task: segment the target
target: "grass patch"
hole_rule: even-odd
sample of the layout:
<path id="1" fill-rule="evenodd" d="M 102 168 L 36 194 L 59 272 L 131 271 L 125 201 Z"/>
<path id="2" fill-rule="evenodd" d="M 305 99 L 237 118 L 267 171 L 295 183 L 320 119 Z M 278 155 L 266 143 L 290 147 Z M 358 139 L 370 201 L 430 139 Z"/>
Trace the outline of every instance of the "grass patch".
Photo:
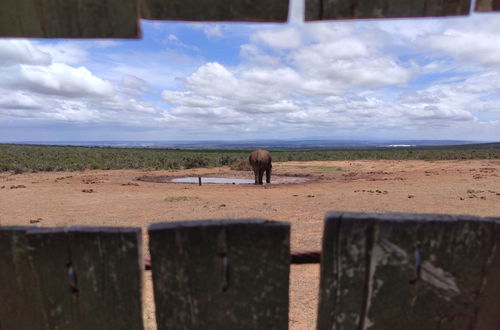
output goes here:
<path id="1" fill-rule="evenodd" d="M 336 173 L 341 171 L 343 170 L 339 167 L 333 166 L 323 166 L 305 165 L 297 165 L 299 166 L 294 166 L 295 168 L 300 169 L 306 169 L 315 173 L 327 174 L 328 173 Z"/>
<path id="2" fill-rule="evenodd" d="M 197 200 L 201 199 L 199 197 L 185 196 L 169 196 L 171 197 L 167 197 L 163 200 L 166 202 L 175 202 L 184 201 L 193 200 Z"/>
<path id="3" fill-rule="evenodd" d="M 314 172 L 319 173 L 336 173 L 342 171 L 342 169 L 338 167 L 332 166 L 317 166 L 319 167 L 314 167 Z"/>

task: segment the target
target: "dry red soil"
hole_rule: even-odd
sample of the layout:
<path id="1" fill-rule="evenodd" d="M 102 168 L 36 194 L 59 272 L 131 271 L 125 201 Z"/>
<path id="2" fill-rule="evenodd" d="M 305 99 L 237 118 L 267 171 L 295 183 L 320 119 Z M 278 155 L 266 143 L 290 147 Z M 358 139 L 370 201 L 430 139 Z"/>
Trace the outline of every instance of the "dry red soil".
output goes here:
<path id="1" fill-rule="evenodd" d="M 305 176 L 309 181 L 298 184 L 283 184 L 259 186 L 250 185 L 166 183 L 170 177 L 192 176 L 253 178 L 253 173 L 232 171 L 228 168 L 220 168 L 167 171 L 153 171 L 125 170 L 12 174 L 0 172 L 0 225 L 62 226 L 79 225 L 122 226 L 140 226 L 145 234 L 148 225 L 154 222 L 222 218 L 259 218 L 292 222 L 292 250 L 320 250 L 324 213 L 331 210 L 378 212 L 410 212 L 464 214 L 500 217 L 500 160 L 476 160 L 471 161 L 359 161 L 275 163 L 273 168 L 276 179 L 282 176 Z M 315 328 L 319 266 L 298 266 L 292 266 L 290 296 L 290 329 L 311 329 Z M 149 329 L 153 328 L 154 309 L 150 292 L 151 284 L 146 274 L 146 307 L 145 316 Z M 145 176 L 149 177 L 145 182 L 136 179 Z M 180 196 L 189 197 L 176 200 Z"/>

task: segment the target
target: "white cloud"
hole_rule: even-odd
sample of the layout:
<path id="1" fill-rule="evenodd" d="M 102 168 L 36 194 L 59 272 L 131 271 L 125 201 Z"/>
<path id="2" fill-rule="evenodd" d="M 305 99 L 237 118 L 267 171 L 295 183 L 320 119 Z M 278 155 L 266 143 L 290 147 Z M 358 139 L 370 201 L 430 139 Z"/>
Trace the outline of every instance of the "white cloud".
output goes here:
<path id="1" fill-rule="evenodd" d="M 265 52 L 255 45 L 249 44 L 245 44 L 240 46 L 240 56 L 252 65 L 260 66 L 273 67 L 280 66 L 281 64 L 279 56 L 272 55 Z"/>
<path id="2" fill-rule="evenodd" d="M 260 42 L 273 49 L 282 50 L 290 49 L 294 49 L 298 48 L 301 44 L 301 36 L 298 30 L 294 28 L 278 28 L 276 29 L 259 31 L 252 36 L 252 39 L 256 42 Z"/>
<path id="3" fill-rule="evenodd" d="M 0 89 L 0 105 L 0 109 L 16 110 L 20 110 L 35 109 L 40 107 L 40 103 L 33 97 L 25 92 L 15 91 L 14 92 L 10 91 L 7 92 Z M 2 94 L 1 92 L 6 92 Z"/>
<path id="4" fill-rule="evenodd" d="M 5 74 L 5 79 L 0 80 L 0 87 L 13 90 L 38 93 L 39 94 L 56 95 L 68 97 L 99 96 L 110 96 L 113 92 L 113 88 L 112 84 L 95 76 L 84 67 L 74 68 L 65 64 L 59 63 L 53 63 L 47 66 L 19 65 L 8 70 L 0 70 L 0 74 Z"/>
<path id="5" fill-rule="evenodd" d="M 305 23 L 297 20 L 297 12 L 293 10 L 291 25 L 214 24 L 169 23 L 154 30 L 155 36 L 142 42 L 133 41 L 126 47 L 121 44 L 99 45 L 89 42 L 72 42 L 9 40 L 0 42 L 0 121 L 16 120 L 134 127 L 137 131 L 156 130 L 158 140 L 168 135 L 174 138 L 292 137 L 309 136 L 342 137 L 475 138 L 500 138 L 500 107 L 496 106 L 500 98 L 500 21 L 496 15 L 455 19 L 344 21 Z M 199 44 L 192 44 L 202 34 L 192 29 L 198 29 L 207 35 Z"/>
<path id="6" fill-rule="evenodd" d="M 211 62 L 213 63 L 208 63 L 202 66 L 195 72 L 193 74 L 186 78 L 186 87 L 193 90 L 198 93 L 209 95 L 222 96 L 234 93 L 238 90 L 238 81 L 230 71 L 218 63 Z"/>
<path id="7" fill-rule="evenodd" d="M 498 66 L 500 63 L 500 35 L 496 34 L 483 33 L 477 32 L 473 30 L 469 31 L 457 30 L 447 30 L 442 34 L 425 37 L 420 41 L 427 46 L 464 61 L 472 61 L 487 66 Z"/>
<path id="8" fill-rule="evenodd" d="M 54 63 L 49 66 L 31 66 L 21 65 L 18 80 L 14 80 L 14 84 L 21 89 L 27 89 L 41 93 L 54 94 L 72 97 L 89 96 L 106 96 L 113 93 L 113 88 L 111 84 L 93 75 L 89 70 L 84 67 L 74 68 L 62 63 Z"/>
<path id="9" fill-rule="evenodd" d="M 178 42 L 179 40 L 177 36 L 173 34 L 169 34 L 167 37 L 167 40 L 173 42 Z"/>
<path id="10" fill-rule="evenodd" d="M 121 81 L 122 85 L 130 91 L 130 92 L 135 93 L 141 94 L 142 93 L 148 93 L 152 92 L 150 87 L 146 81 L 136 76 L 127 74 L 123 76 Z"/>
<path id="11" fill-rule="evenodd" d="M 111 52 L 102 57 L 99 62 L 92 62 L 91 67 L 93 72 L 98 72 L 100 77 L 114 81 L 121 80 L 123 76 L 131 75 L 139 78 L 143 80 L 150 86 L 152 90 L 160 90 L 166 88 L 175 88 L 179 83 L 178 81 L 196 70 L 199 65 L 204 62 L 203 59 L 192 57 L 181 52 L 161 47 L 157 51 L 138 48 L 134 48 L 125 52 Z"/>
<path id="12" fill-rule="evenodd" d="M 119 80 L 114 82 L 99 77 L 84 66 L 73 66 L 69 63 L 83 61 L 82 52 L 71 43 L 39 45 L 39 42 L 16 40 L 10 43 L 11 47 L 3 47 L 7 42 L 0 42 L 0 57 L 3 61 L 0 69 L 0 117 L 7 122 L 15 119 L 73 123 L 93 123 L 97 124 L 112 123 L 132 124 L 140 122 L 153 121 L 153 117 L 161 111 L 152 104 L 142 100 L 142 94 L 150 92 L 150 87 L 143 79 L 132 75 L 125 75 Z"/>
<path id="13" fill-rule="evenodd" d="M 335 40 L 341 39 L 352 38 L 358 38 L 361 36 L 355 34 L 356 22 L 354 21 L 343 21 L 334 23 L 330 22 L 318 22 L 303 24 L 298 26 L 307 36 L 308 39 L 315 43 L 329 43 Z"/>
<path id="14" fill-rule="evenodd" d="M 222 33 L 221 25 L 217 24 L 212 24 L 208 23 L 203 29 L 204 33 L 209 37 L 219 37 L 219 38 L 223 36 L 223 31 Z"/>
<path id="15" fill-rule="evenodd" d="M 197 95 L 195 95 L 191 92 L 186 92 L 172 91 L 164 90 L 162 93 L 162 98 L 167 102 L 185 107 L 191 107 L 195 108 L 202 107 L 213 107 L 217 105 L 217 99 L 212 99 L 209 95 L 208 97 L 204 97 Z"/>
<path id="16" fill-rule="evenodd" d="M 62 41 L 60 42 L 47 44 L 39 42 L 33 44 L 34 47 L 43 52 L 49 54 L 53 62 L 62 63 L 73 65 L 82 63 L 87 60 L 89 56 L 88 49 L 94 46 L 100 48 L 104 47 L 101 45 L 106 45 L 105 41 L 95 41 L 91 43 L 87 42 L 84 43 L 75 41 Z M 108 43 L 111 45 L 114 43 Z"/>
<path id="17" fill-rule="evenodd" d="M 209 38 L 215 38 L 215 39 L 224 37 L 224 32 L 226 25 L 227 24 L 221 24 L 210 22 L 206 23 L 191 23 L 189 27 L 200 30 Z"/>
<path id="18" fill-rule="evenodd" d="M 10 40 L 0 40 L 0 67 L 18 64 L 43 65 L 49 65 L 52 61 L 51 55 L 37 48 L 29 41 L 20 39 L 14 39 Z"/>
<path id="19" fill-rule="evenodd" d="M 406 20 L 397 19 L 395 20 L 373 21 L 374 28 L 387 33 L 387 36 L 391 38 L 392 42 L 405 43 L 413 43 L 417 42 L 418 38 L 440 34 L 447 24 L 441 19 L 430 18 L 432 19 Z"/>
<path id="20" fill-rule="evenodd" d="M 174 106 L 169 112 L 169 120 L 203 117 L 210 123 L 218 121 L 209 117 L 219 118 L 222 113 L 237 113 L 244 118 L 251 118 L 264 115 L 268 118 L 266 126 L 277 127 L 290 124 L 299 125 L 300 120 L 304 120 L 303 127 L 321 123 L 321 125 L 344 124 L 350 120 L 362 120 L 369 117 L 381 117 L 388 112 L 386 103 L 374 97 L 367 101 L 354 98 L 339 97 L 338 101 L 342 103 L 332 108 L 331 99 L 336 95 L 340 95 L 354 89 L 378 88 L 390 85 L 406 85 L 412 77 L 412 69 L 400 65 L 393 56 L 388 55 L 354 35 L 351 27 L 343 28 L 341 26 L 334 29 L 334 35 L 326 39 L 327 31 L 322 27 L 322 35 L 317 38 L 310 35 L 313 29 L 300 30 L 300 27 L 283 27 L 258 31 L 250 37 L 251 43 L 240 46 L 240 54 L 247 61 L 236 67 L 228 67 L 218 63 L 207 63 L 183 80 L 184 91 L 164 90 L 162 94 L 164 100 Z M 306 45 L 302 45 L 302 40 L 308 40 Z M 346 115 L 350 111 L 354 111 L 352 115 Z"/>

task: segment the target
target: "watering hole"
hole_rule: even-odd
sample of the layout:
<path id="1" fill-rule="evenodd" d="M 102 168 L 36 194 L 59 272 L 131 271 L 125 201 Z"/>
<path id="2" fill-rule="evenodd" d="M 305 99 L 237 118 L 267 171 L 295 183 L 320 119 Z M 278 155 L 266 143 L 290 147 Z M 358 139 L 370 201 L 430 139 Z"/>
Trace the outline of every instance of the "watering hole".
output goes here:
<path id="1" fill-rule="evenodd" d="M 253 184 L 254 182 L 255 181 L 249 179 L 229 178 L 204 177 L 201 177 L 202 183 L 209 183 L 230 184 Z M 182 178 L 177 178 L 171 179 L 171 182 L 188 183 L 198 183 L 199 181 L 198 177 L 180 177 Z"/>
<path id="2" fill-rule="evenodd" d="M 137 178 L 137 180 L 149 182 L 164 183 L 186 183 L 199 184 L 199 177 L 179 177 L 157 176 L 146 176 Z M 254 184 L 254 179 L 235 178 L 229 177 L 209 177 L 201 176 L 202 185 L 206 183 L 213 184 Z M 285 176 L 273 176 L 271 184 L 297 184 L 305 182 L 309 180 L 305 177 Z M 266 184 L 265 181 L 264 177 L 264 184 Z"/>

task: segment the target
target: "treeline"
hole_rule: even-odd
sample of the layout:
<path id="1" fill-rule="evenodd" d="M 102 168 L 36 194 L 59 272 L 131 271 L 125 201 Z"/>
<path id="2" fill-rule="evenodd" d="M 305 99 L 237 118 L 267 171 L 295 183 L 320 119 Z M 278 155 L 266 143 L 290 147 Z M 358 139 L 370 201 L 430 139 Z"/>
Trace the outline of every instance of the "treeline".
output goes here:
<path id="1" fill-rule="evenodd" d="M 230 166 L 236 169 L 241 169 L 251 150 L 244 149 L 232 150 L 222 149 L 200 150 L 130 148 L 57 146 L 24 145 L 0 144 L 0 172 L 10 171 L 15 173 L 45 171 L 74 171 L 90 169 L 144 169 L 151 170 L 207 167 Z M 455 160 L 478 159 L 500 159 L 500 149 L 450 149 L 425 149 L 419 148 L 389 149 L 311 150 L 291 150 L 281 149 L 271 150 L 274 161 L 282 162 L 287 161 L 340 160 L 374 160 L 378 159 L 391 160 Z"/>

